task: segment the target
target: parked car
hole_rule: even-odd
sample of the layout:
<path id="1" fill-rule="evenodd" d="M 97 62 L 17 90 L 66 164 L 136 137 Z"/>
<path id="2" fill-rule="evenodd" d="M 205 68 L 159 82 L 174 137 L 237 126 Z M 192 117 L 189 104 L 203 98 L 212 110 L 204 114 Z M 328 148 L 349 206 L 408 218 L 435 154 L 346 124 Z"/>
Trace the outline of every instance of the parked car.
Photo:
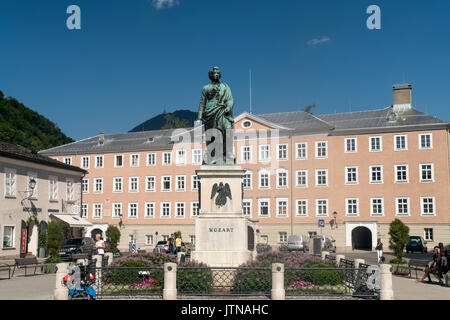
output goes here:
<path id="1" fill-rule="evenodd" d="M 88 254 L 88 257 L 92 255 L 94 250 L 95 242 L 94 240 L 88 237 L 82 238 L 74 238 L 66 240 L 61 247 L 59 254 L 62 260 L 72 260 L 72 254 Z"/>
<path id="2" fill-rule="evenodd" d="M 409 253 L 409 252 L 413 253 L 417 251 L 423 253 L 427 253 L 427 250 L 426 243 L 422 237 L 420 236 L 410 236 L 408 242 L 406 246 L 406 252 Z"/>
<path id="3" fill-rule="evenodd" d="M 156 249 L 159 249 L 166 253 L 170 252 L 169 251 L 169 246 L 168 241 L 162 240 L 163 241 L 158 241 L 157 246 L 156 244 Z"/>
<path id="4" fill-rule="evenodd" d="M 307 238 L 301 235 L 292 235 L 288 237 L 288 244 L 287 246 L 289 251 L 301 251 L 306 252 L 307 246 L 306 244 L 308 240 Z"/>

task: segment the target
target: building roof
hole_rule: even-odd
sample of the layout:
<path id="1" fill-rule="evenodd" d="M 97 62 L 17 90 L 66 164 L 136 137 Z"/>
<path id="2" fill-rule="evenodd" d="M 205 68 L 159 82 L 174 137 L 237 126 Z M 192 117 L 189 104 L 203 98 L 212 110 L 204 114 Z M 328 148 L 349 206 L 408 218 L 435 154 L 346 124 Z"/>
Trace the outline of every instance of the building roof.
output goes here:
<path id="1" fill-rule="evenodd" d="M 333 132 L 375 130 L 380 132 L 394 130 L 403 130 L 413 127 L 425 130 L 437 126 L 444 128 L 448 126 L 447 122 L 426 114 L 413 108 L 400 112 L 395 112 L 392 106 L 386 108 L 356 112 L 315 115 L 302 111 L 273 113 L 250 115 L 254 119 L 261 119 L 263 123 L 273 124 L 280 127 L 280 135 L 288 134 L 297 135 L 320 132 L 332 134 Z M 41 151 L 40 153 L 48 155 L 91 154 L 114 152 L 126 152 L 156 150 L 169 150 L 173 148 L 171 137 L 175 129 L 160 130 L 112 134 L 101 136 L 96 136 L 65 145 Z M 193 128 L 187 128 L 188 132 L 193 136 Z"/>
<path id="2" fill-rule="evenodd" d="M 4 141 L 0 140 L 0 156 L 4 156 L 4 157 L 27 161 L 44 165 L 52 167 L 55 167 L 78 172 L 87 173 L 87 171 L 75 166 L 68 165 L 44 155 L 42 155 L 22 146 Z"/>

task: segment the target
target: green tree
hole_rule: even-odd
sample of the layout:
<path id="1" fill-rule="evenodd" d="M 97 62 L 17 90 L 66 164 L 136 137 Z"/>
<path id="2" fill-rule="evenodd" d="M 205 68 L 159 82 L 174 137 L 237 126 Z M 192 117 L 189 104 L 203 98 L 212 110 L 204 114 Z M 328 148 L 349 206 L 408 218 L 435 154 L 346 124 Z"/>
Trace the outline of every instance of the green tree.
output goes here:
<path id="1" fill-rule="evenodd" d="M 51 257 L 54 258 L 59 257 L 59 253 L 61 246 L 62 245 L 64 241 L 63 224 L 62 222 L 51 221 L 48 225 L 48 250 Z"/>
<path id="2" fill-rule="evenodd" d="M 404 224 L 401 220 L 395 219 L 390 223 L 389 236 L 390 236 L 389 243 L 389 248 L 393 250 L 394 254 L 398 260 L 401 260 L 404 254 L 404 250 L 408 241 L 409 237 L 409 227 Z"/>
<path id="3" fill-rule="evenodd" d="M 109 247 L 112 252 L 115 253 L 117 252 L 117 246 L 119 242 L 121 234 L 119 229 L 115 226 L 113 225 L 109 225 L 106 231 L 106 239 Z"/>

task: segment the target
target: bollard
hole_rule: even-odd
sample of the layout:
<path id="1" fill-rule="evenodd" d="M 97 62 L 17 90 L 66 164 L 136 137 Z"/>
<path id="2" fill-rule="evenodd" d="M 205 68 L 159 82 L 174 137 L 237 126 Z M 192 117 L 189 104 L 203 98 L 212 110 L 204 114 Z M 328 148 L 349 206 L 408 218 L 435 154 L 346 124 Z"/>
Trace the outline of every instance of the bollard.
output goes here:
<path id="1" fill-rule="evenodd" d="M 112 264 L 113 260 L 113 253 L 111 252 L 106 252 L 105 254 L 105 258 L 108 257 L 108 265 Z"/>
<path id="2" fill-rule="evenodd" d="M 100 255 L 94 255 L 93 254 L 92 259 L 96 261 L 95 264 L 96 269 L 95 276 L 95 282 L 97 286 L 96 290 L 98 295 L 101 289 L 100 283 L 101 285 L 102 269 L 102 256 Z"/>
<path id="3" fill-rule="evenodd" d="M 322 251 L 322 260 L 325 260 L 326 256 L 327 255 L 331 254 L 327 251 Z"/>
<path id="4" fill-rule="evenodd" d="M 365 260 L 363 259 L 355 259 L 354 261 L 355 269 L 358 269 L 360 264 L 364 264 L 365 262 Z"/>
<path id="5" fill-rule="evenodd" d="M 343 255 L 336 255 L 336 265 L 339 266 L 340 262 L 341 259 L 345 259 L 345 256 Z"/>
<path id="6" fill-rule="evenodd" d="M 276 263 L 272 263 L 272 280 L 271 299 L 274 300 L 285 300 L 284 274 L 284 264 Z"/>
<path id="7" fill-rule="evenodd" d="M 68 289 L 63 282 L 63 278 L 67 275 L 68 263 L 60 263 L 55 266 L 57 266 L 56 279 L 56 283 L 54 291 L 54 299 L 57 300 L 67 300 L 69 299 L 68 294 Z"/>
<path id="8" fill-rule="evenodd" d="M 381 279 L 380 300 L 394 300 L 394 295 L 392 287 L 392 274 L 390 270 L 391 266 L 392 265 L 386 264 L 382 264 L 378 267 L 380 267 Z"/>
<path id="9" fill-rule="evenodd" d="M 177 286 L 176 288 L 177 280 L 177 264 L 173 263 L 165 263 L 164 266 L 164 280 L 163 299 L 166 300 L 176 300 L 177 298 Z"/>
<path id="10" fill-rule="evenodd" d="M 178 264 L 183 263 L 185 263 L 185 253 L 183 252 L 177 252 L 177 262 Z"/>

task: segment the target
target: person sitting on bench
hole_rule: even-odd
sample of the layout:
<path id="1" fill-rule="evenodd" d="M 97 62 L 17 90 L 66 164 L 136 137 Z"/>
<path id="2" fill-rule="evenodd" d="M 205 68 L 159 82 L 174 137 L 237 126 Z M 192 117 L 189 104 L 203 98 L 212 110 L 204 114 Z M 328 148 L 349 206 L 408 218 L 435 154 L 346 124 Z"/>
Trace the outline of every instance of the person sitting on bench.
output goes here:
<path id="1" fill-rule="evenodd" d="M 443 263 L 442 257 L 439 246 L 434 246 L 434 251 L 433 260 L 430 266 L 425 269 L 425 273 L 421 279 L 417 280 L 417 282 L 422 282 L 427 276 L 429 281 L 427 282 L 432 283 L 431 276 L 429 275 L 433 274 L 438 280 L 440 285 L 444 284 L 441 278 L 442 266 L 442 261 Z"/>

